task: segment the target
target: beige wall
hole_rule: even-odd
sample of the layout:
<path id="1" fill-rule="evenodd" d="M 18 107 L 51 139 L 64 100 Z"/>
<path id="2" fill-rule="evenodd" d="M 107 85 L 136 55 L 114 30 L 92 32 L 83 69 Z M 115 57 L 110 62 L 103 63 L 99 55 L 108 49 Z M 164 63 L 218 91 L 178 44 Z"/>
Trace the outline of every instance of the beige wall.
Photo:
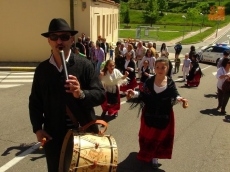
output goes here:
<path id="1" fill-rule="evenodd" d="M 0 35 L 1 41 L 0 62 L 40 62 L 48 58 L 50 54 L 50 49 L 46 38 L 45 38 L 40 34 L 48 31 L 49 22 L 54 18 L 64 18 L 70 25 L 70 4 L 71 0 L 4 0 L 0 0 L 0 26 L 1 30 Z M 81 35 L 82 32 L 91 37 L 94 42 L 97 38 L 97 16 L 109 15 L 110 13 L 118 15 L 118 5 L 110 2 L 107 3 L 102 0 L 98 0 L 96 3 L 91 0 L 74 0 L 74 28 L 80 32 L 76 37 Z M 118 30 L 116 29 L 106 36 L 108 42 L 116 42 L 118 39 Z M 86 2 L 86 8 L 82 10 L 82 2 Z M 102 21 L 100 26 L 102 28 Z M 107 25 L 107 19 L 105 23 Z M 102 29 L 100 29 L 102 35 Z"/>
<path id="2" fill-rule="evenodd" d="M 69 23 L 70 19 L 69 4 L 70 0 L 54 0 L 46 0 L 1 0 L 0 3 L 1 10 L 0 11 L 0 26 L 1 30 L 0 35 L 1 40 L 0 61 L 21 62 L 36 62 L 41 61 L 48 58 L 50 54 L 50 49 L 46 38 L 42 37 L 41 33 L 48 31 L 48 26 L 51 19 L 60 17 L 66 19 Z"/>
<path id="3" fill-rule="evenodd" d="M 105 37 L 108 43 L 112 42 L 116 42 L 118 39 L 118 21 L 119 5 L 114 3 L 110 1 L 98 0 L 95 2 L 91 0 L 75 0 L 74 11 L 75 24 L 74 25 L 75 29 L 79 31 L 79 32 L 76 36 L 76 38 L 80 36 L 83 32 L 88 36 L 90 37 L 92 41 L 96 41 L 99 34 L 103 37 Z M 86 4 L 86 8 L 82 8 L 82 3 L 85 2 Z"/>

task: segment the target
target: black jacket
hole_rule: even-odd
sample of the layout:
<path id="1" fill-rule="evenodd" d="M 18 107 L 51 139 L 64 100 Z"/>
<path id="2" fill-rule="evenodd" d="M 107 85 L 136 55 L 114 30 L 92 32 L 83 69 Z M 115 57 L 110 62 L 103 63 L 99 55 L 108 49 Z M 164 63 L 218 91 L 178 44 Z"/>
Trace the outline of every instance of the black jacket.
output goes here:
<path id="1" fill-rule="evenodd" d="M 93 107 L 99 105 L 103 103 L 105 99 L 105 92 L 103 87 L 97 75 L 95 75 L 95 70 L 91 62 L 84 58 L 77 57 L 72 53 L 70 57 L 69 61 L 67 65 L 68 73 L 77 77 L 81 85 L 81 88 L 85 94 L 85 98 L 83 100 L 74 98 L 72 94 L 65 92 L 64 83 L 64 75 L 57 70 L 56 67 L 49 62 L 49 59 L 39 64 L 35 71 L 31 93 L 29 97 L 29 106 L 30 118 L 33 128 L 33 132 L 42 129 L 44 123 L 44 129 L 54 138 L 63 138 L 67 132 L 66 125 L 65 117 L 66 113 L 66 104 L 82 126 L 86 124 L 91 121 L 96 119 L 94 109 Z M 98 129 L 94 126 L 90 128 L 96 133 Z"/>
<path id="2" fill-rule="evenodd" d="M 123 65 L 124 70 L 123 68 L 123 73 L 124 75 L 126 70 L 129 74 L 127 77 L 131 79 L 129 80 L 134 80 L 132 79 L 136 78 L 135 72 L 135 62 L 131 59 L 127 67 L 130 67 L 134 69 L 133 71 L 132 71 L 125 69 L 125 68 Z M 125 66 L 125 61 L 124 64 Z"/>
<path id="3" fill-rule="evenodd" d="M 105 54 L 109 52 L 109 44 L 108 43 L 102 43 L 101 42 L 100 46 L 104 51 Z M 105 45 L 105 44 L 106 44 L 106 48 Z"/>

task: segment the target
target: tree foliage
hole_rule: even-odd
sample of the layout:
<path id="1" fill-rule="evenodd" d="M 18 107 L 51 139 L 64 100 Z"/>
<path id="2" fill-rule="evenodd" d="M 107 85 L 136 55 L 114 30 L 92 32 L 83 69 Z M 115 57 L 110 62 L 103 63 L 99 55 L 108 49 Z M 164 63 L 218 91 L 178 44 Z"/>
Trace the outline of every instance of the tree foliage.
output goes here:
<path id="1" fill-rule="evenodd" d="M 160 12 L 161 10 L 161 14 L 164 10 L 165 12 L 168 8 L 168 0 L 158 0 L 158 7 Z"/>
<path id="2" fill-rule="evenodd" d="M 130 22 L 130 18 L 129 11 L 128 7 L 126 11 L 124 14 L 124 23 L 128 25 Z"/>
<path id="3" fill-rule="evenodd" d="M 159 17 L 159 11 L 158 4 L 158 0 L 149 0 L 147 4 L 146 8 L 143 13 L 143 17 L 144 17 L 146 23 L 150 23 L 151 27 L 152 25 L 152 24 L 156 23 L 156 22 Z"/>

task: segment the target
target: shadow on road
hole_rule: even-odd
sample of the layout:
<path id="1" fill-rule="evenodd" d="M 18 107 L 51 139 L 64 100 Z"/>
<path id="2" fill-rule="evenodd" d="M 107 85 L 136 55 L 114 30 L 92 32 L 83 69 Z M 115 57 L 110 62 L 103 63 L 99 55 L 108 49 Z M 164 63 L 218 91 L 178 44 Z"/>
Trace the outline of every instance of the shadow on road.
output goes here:
<path id="1" fill-rule="evenodd" d="M 222 116 L 226 115 L 216 110 L 216 108 L 212 108 L 214 109 L 209 109 L 201 110 L 200 113 L 205 115 L 214 116 Z"/>
<path id="2" fill-rule="evenodd" d="M 25 143 L 21 144 L 18 146 L 13 146 L 6 149 L 1 155 L 2 156 L 6 156 L 10 154 L 12 150 L 13 151 L 18 150 L 18 152 L 14 155 L 17 156 L 21 156 L 19 155 L 23 154 L 23 152 L 32 147 L 35 143 L 36 142 L 28 144 Z M 38 150 L 38 149 L 36 150 L 30 154 L 37 155 L 41 154 L 40 156 L 32 157 L 31 158 L 31 159 L 29 160 L 34 161 L 38 159 L 43 158 L 45 157 L 44 152 L 43 150 Z"/>
<path id="3" fill-rule="evenodd" d="M 137 161 L 136 155 L 137 157 L 137 152 L 131 152 L 126 159 L 118 164 L 118 167 L 117 172 L 165 172 L 164 170 L 160 169 L 153 169 L 151 165 L 151 163 L 142 162 L 138 160 Z"/>
<path id="4" fill-rule="evenodd" d="M 204 97 L 209 98 L 213 98 L 217 99 L 217 94 L 205 94 Z"/>

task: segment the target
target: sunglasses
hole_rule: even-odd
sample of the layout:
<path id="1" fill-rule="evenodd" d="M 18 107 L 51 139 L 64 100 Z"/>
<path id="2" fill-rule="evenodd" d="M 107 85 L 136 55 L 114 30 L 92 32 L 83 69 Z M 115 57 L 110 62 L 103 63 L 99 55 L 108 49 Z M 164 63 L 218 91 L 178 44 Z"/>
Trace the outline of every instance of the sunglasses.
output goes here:
<path id="1" fill-rule="evenodd" d="M 67 34 L 63 34 L 59 35 L 55 34 L 50 34 L 49 36 L 50 40 L 55 41 L 59 40 L 58 39 L 59 37 L 61 41 L 68 41 L 69 40 L 71 36 Z"/>

